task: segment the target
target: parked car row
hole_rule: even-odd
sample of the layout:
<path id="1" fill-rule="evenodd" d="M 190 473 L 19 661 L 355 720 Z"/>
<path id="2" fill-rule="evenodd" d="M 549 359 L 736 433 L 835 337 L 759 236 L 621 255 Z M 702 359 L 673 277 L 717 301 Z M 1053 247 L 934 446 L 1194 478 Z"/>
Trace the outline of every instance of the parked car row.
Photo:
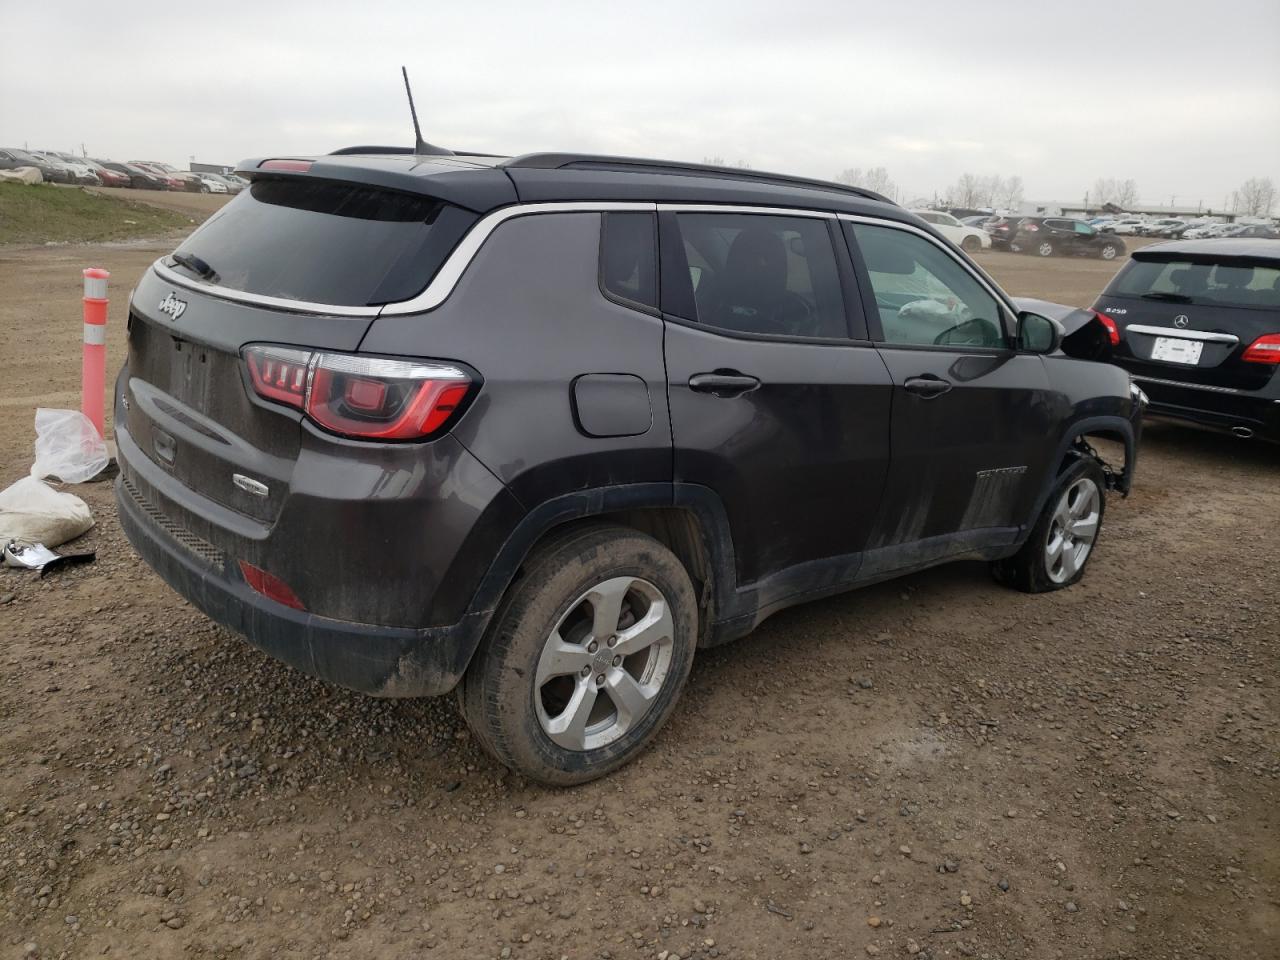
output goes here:
<path id="1" fill-rule="evenodd" d="M 1172 239 L 1201 239 L 1219 237 L 1234 237 L 1270 239 L 1280 237 L 1280 233 L 1274 225 L 1266 223 L 1228 223 L 1207 218 L 1187 219 L 1172 217 L 1168 218 L 1148 219 L 1135 216 L 1117 218 L 1100 217 L 1089 221 L 1092 226 L 1119 235 L 1131 235 Z"/>
<path id="2" fill-rule="evenodd" d="M 237 194 L 247 185 L 247 181 L 233 174 L 222 175 L 200 171 L 180 171 L 170 165 L 152 161 L 131 161 L 127 163 L 84 157 L 56 151 L 36 151 L 13 148 L 0 148 L 0 169 L 31 167 L 39 170 L 45 181 L 56 183 L 219 194 Z"/>

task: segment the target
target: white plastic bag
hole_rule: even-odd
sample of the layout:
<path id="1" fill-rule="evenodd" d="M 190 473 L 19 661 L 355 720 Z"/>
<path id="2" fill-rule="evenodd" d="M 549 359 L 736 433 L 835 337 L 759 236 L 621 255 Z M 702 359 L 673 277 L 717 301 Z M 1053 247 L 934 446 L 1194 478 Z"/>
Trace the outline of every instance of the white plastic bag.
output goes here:
<path id="1" fill-rule="evenodd" d="M 84 501 L 72 494 L 55 490 L 42 481 L 33 477 L 24 477 L 0 492 L 0 545 L 14 539 L 31 543 L 39 543 L 51 548 L 83 534 L 94 524 L 92 513 Z"/>
<path id="2" fill-rule="evenodd" d="M 80 411 L 38 408 L 35 415 L 36 440 L 35 445 L 35 461 L 31 469 L 31 476 L 40 479 L 53 476 L 65 483 L 80 483 L 92 479 L 105 469 L 109 461 L 106 445 L 89 419 Z"/>

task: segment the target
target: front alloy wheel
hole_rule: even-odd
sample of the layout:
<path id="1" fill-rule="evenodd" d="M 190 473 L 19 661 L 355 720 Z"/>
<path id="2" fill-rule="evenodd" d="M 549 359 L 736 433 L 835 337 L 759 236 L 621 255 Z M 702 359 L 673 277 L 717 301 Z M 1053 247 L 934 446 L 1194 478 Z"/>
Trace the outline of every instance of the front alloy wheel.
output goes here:
<path id="1" fill-rule="evenodd" d="M 1097 534 L 1101 517 L 1101 492 L 1093 478 L 1085 476 L 1075 481 L 1060 496 L 1052 517 L 1049 533 L 1045 546 L 1045 565 L 1049 579 L 1058 584 L 1064 584 L 1070 580 L 1084 567 Z"/>
<path id="2" fill-rule="evenodd" d="M 1038 255 L 1042 257 L 1048 257 L 1052 255 L 1054 251 L 1053 244 L 1047 241 L 1042 241 L 1037 248 Z"/>
<path id="3" fill-rule="evenodd" d="M 1117 250 L 1114 244 L 1105 244 L 1100 251 L 1100 257 L 1105 260 L 1113 260 L 1117 255 Z"/>
<path id="4" fill-rule="evenodd" d="M 1082 577 L 1100 532 L 1105 511 L 1105 476 L 1099 462 L 1090 456 L 1077 456 L 1058 478 L 1030 534 L 1015 555 L 993 562 L 992 571 L 997 580 L 1022 592 L 1035 593 L 1057 590 L 1074 584 Z"/>

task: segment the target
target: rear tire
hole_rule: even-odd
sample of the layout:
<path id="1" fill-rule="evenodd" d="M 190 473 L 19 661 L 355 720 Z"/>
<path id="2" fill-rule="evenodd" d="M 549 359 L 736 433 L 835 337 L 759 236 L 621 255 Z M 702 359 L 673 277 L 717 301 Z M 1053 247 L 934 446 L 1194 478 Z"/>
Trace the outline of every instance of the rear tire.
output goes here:
<path id="1" fill-rule="evenodd" d="M 608 774 L 640 754 L 670 716 L 692 666 L 698 630 L 696 595 L 688 573 L 674 554 L 653 538 L 622 526 L 593 525 L 569 530 L 538 548 L 504 598 L 462 682 L 460 697 L 463 715 L 481 746 L 499 762 L 535 781 L 554 786 L 576 785 Z"/>
<path id="2" fill-rule="evenodd" d="M 1113 244 L 1107 243 L 1102 246 L 1099 252 L 1100 258 L 1107 261 L 1114 260 L 1118 253 L 1117 247 Z"/>
<path id="3" fill-rule="evenodd" d="M 968 236 L 963 238 L 961 245 L 962 250 L 971 255 L 975 254 L 980 251 L 982 246 L 981 241 L 976 237 Z"/>
<path id="4" fill-rule="evenodd" d="M 1059 477 L 1032 532 L 1017 554 L 992 564 L 994 578 L 1003 584 L 1026 593 L 1038 593 L 1062 589 L 1080 581 L 1101 530 L 1105 508 L 1105 475 L 1097 461 L 1087 456 L 1076 459 Z"/>

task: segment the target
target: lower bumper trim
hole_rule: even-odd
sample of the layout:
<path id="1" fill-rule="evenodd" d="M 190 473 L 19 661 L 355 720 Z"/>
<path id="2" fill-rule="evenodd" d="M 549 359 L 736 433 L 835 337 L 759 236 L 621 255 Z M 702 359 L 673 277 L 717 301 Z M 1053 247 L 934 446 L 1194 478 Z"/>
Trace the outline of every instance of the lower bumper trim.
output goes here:
<path id="1" fill-rule="evenodd" d="M 116 482 L 116 501 L 121 528 L 138 554 L 165 582 L 213 620 L 244 635 L 256 648 L 304 672 L 355 691 L 379 697 L 415 697 L 447 694 L 458 684 L 485 628 L 488 614 L 472 613 L 450 626 L 415 629 L 371 625 L 334 620 L 291 609 L 261 596 L 172 537 L 145 511 L 122 475 Z"/>

